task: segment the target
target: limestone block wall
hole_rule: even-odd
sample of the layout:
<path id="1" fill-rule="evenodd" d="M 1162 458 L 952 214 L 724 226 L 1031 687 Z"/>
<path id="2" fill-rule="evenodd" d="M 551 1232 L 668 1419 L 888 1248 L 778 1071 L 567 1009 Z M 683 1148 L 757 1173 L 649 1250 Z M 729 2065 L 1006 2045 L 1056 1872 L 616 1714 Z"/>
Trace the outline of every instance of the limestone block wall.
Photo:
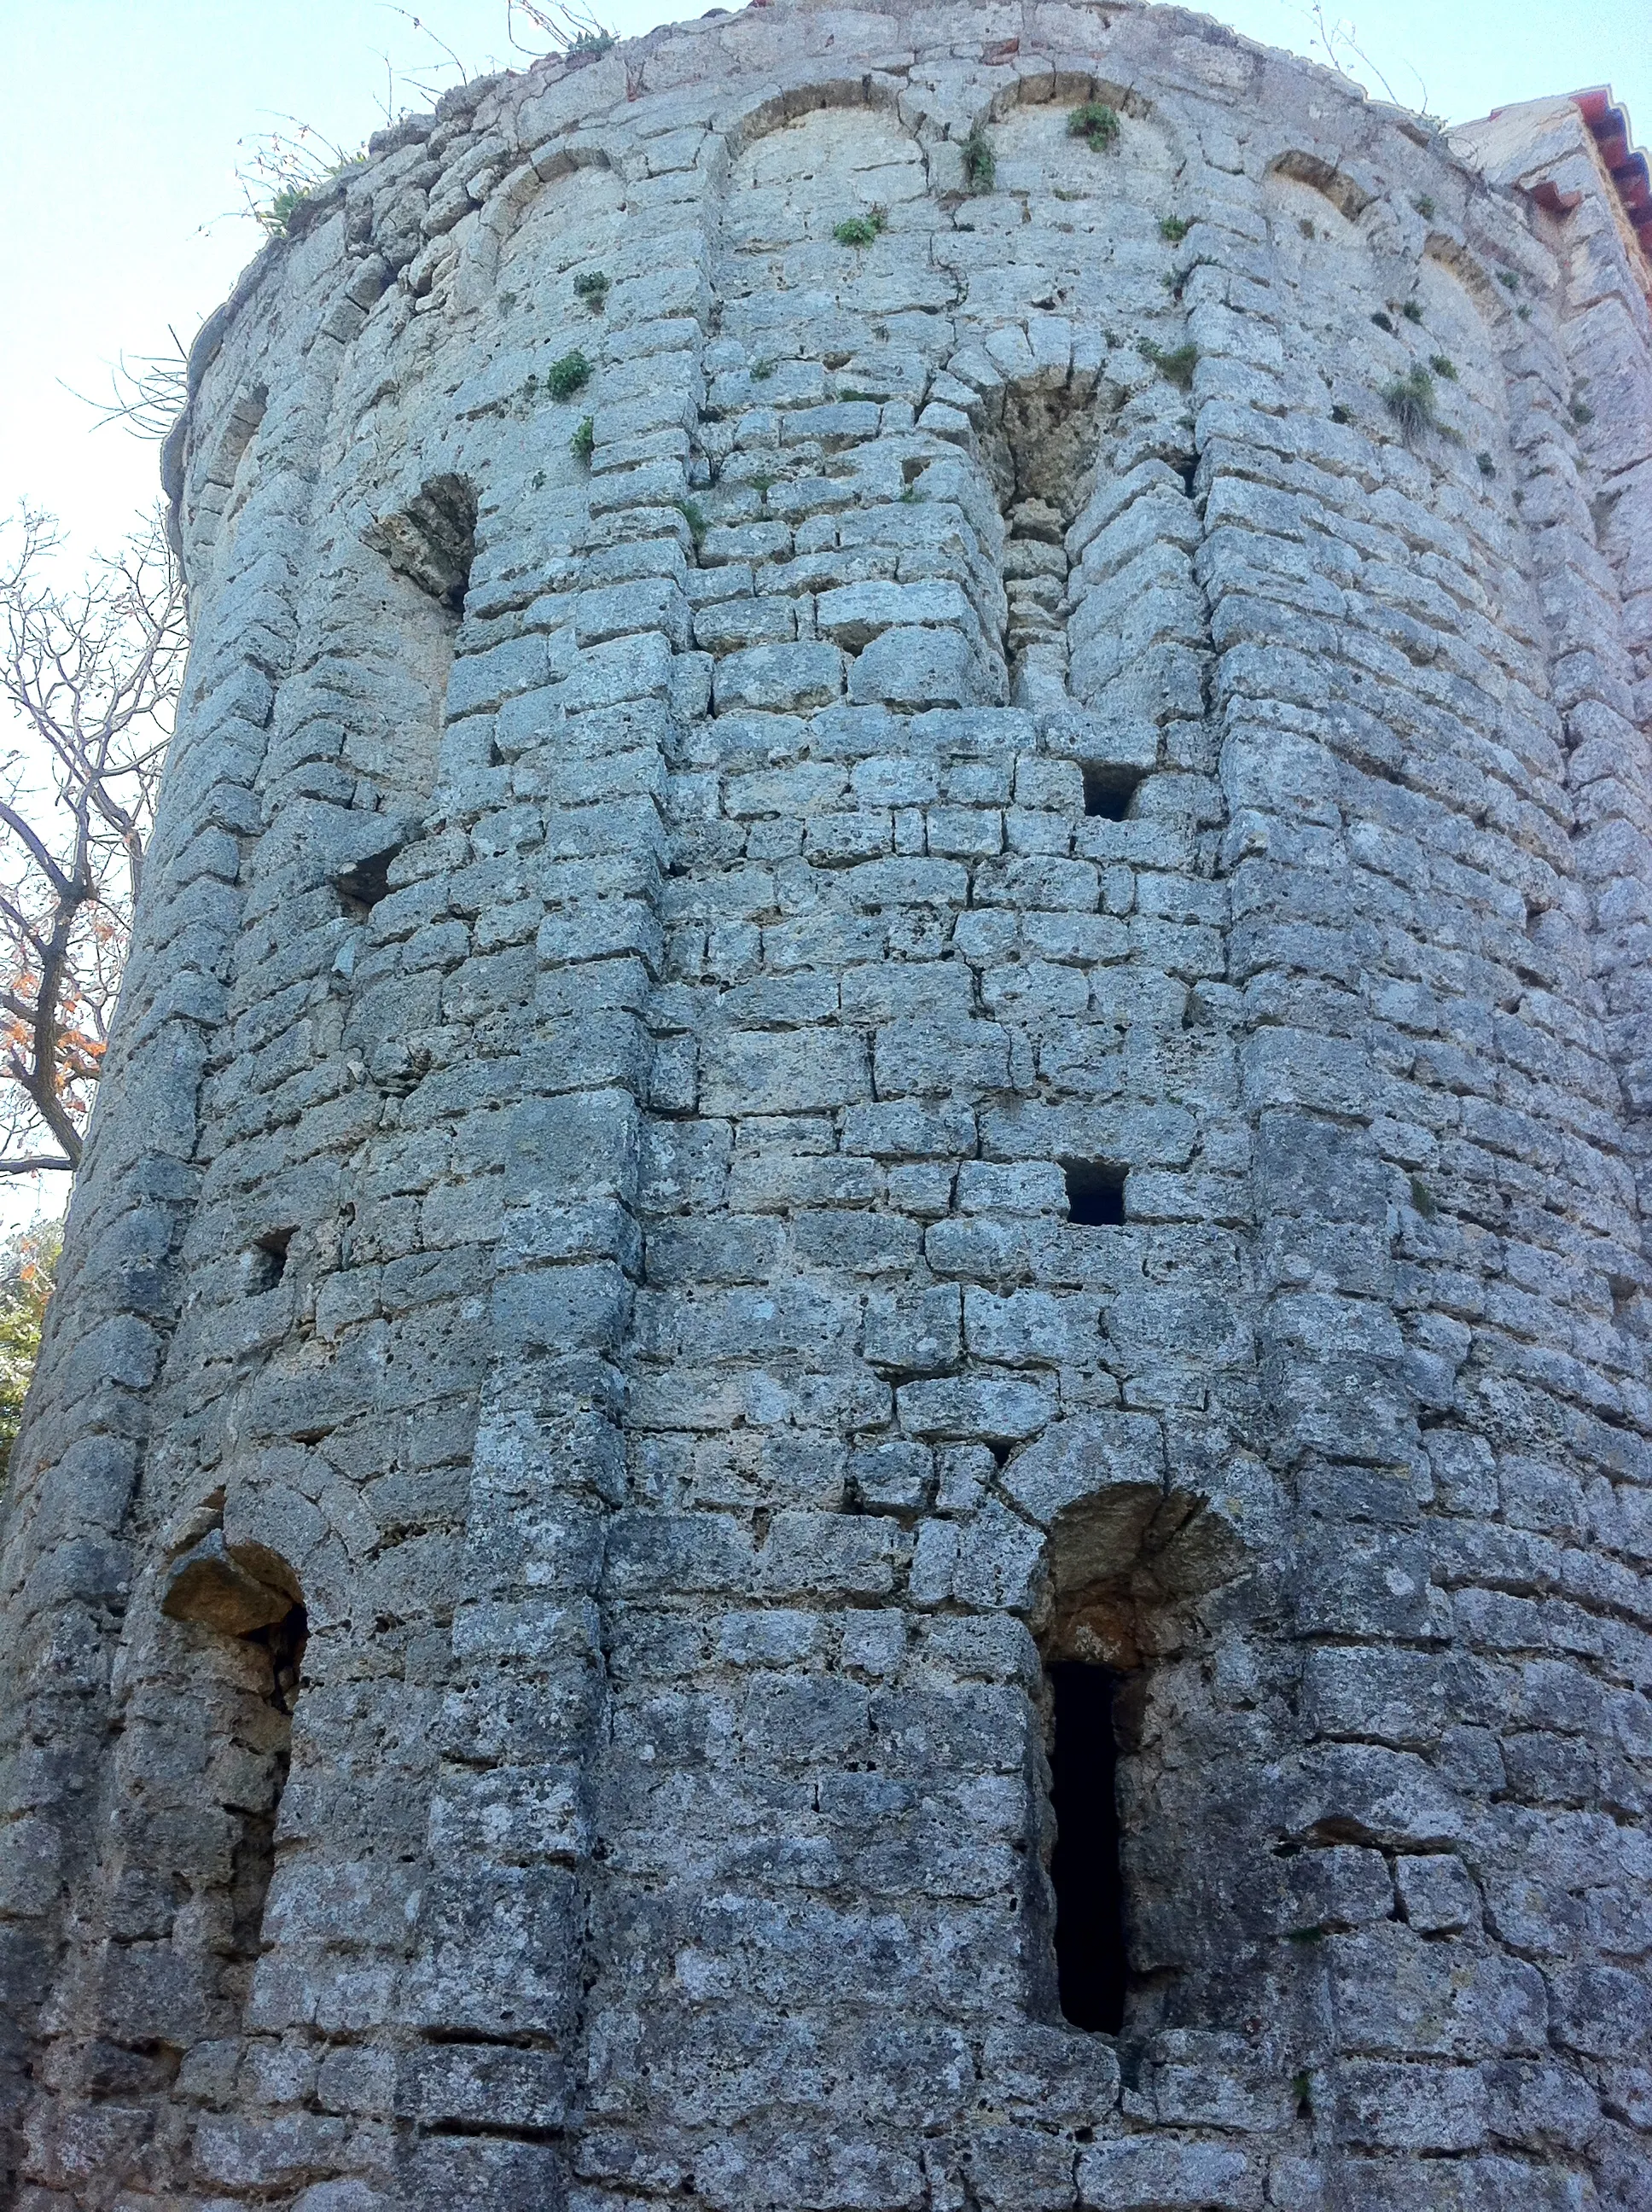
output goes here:
<path id="1" fill-rule="evenodd" d="M 25 2212 L 438 2208 L 924 2212 L 1455 2212 L 1643 2205 L 1652 2101 L 1649 1862 L 1648 928 L 1652 884 L 1652 332 L 1646 264 L 1576 107 L 1541 102 L 1445 140 L 1329 76 L 1168 7 L 769 3 L 452 94 L 306 208 L 203 332 L 168 458 L 195 639 L 137 941 L 7 1511 L 0 1595 L 0 2202 Z M 1117 2029 L 1076 2025 L 1060 1972 L 1053 1685 L 1073 1667 L 1109 1678 L 1127 1978 Z"/>

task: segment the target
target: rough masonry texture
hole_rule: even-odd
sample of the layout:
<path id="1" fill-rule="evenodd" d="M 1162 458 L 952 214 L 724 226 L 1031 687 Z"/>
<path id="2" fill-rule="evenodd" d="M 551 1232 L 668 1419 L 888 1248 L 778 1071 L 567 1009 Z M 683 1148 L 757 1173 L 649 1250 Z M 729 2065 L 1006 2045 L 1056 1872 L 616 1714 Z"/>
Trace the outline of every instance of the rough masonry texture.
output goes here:
<path id="1" fill-rule="evenodd" d="M 1329 75 L 1169 8 L 774 3 L 456 92 L 307 204 L 203 332 L 167 459 L 196 636 L 144 908 L 5 1523 L 0 1870 L 6 2202 L 24 2212 L 562 2212 L 1582 2211 L 1652 2203 L 1652 1405 L 1643 1212 L 1652 1174 L 1652 349 L 1643 184 L 1623 136 L 1563 98 L 1443 137 Z M 1063 2019 L 1053 1930 L 1049 1669 L 1081 1662 L 1112 1682 L 1130 1986 L 1117 2038 Z"/>

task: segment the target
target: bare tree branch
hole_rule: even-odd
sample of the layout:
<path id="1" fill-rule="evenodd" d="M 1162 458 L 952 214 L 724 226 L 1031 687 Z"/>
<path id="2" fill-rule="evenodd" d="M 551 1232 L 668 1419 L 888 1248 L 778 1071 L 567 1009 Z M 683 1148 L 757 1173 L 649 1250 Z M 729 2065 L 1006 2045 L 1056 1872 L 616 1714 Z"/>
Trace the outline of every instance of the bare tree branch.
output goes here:
<path id="1" fill-rule="evenodd" d="M 183 586 L 158 516 L 150 517 L 118 555 L 97 557 L 80 583 L 64 589 L 52 575 L 62 538 L 51 518 L 25 507 L 0 535 L 0 708 L 9 709 L 20 741 L 0 761 L 0 1175 L 77 1166 L 127 943 L 186 645 Z M 59 1150 L 47 1155 L 34 1149 L 44 1133 Z"/>
<path id="2" fill-rule="evenodd" d="M 517 20 L 519 16 L 549 44 L 550 50 L 571 57 L 604 54 L 615 42 L 614 35 L 582 0 L 550 0 L 548 8 L 533 4 L 533 0 L 507 0 L 507 37 L 518 52 L 538 55 L 544 48 L 523 42 L 517 35 Z"/>
<path id="3" fill-rule="evenodd" d="M 168 326 L 173 349 L 170 353 L 129 357 L 123 351 L 109 369 L 111 398 L 105 402 L 78 392 L 65 384 L 64 388 L 93 409 L 98 418 L 96 428 L 117 422 L 134 434 L 147 439 L 164 440 L 186 402 L 187 353 L 175 331 Z"/>

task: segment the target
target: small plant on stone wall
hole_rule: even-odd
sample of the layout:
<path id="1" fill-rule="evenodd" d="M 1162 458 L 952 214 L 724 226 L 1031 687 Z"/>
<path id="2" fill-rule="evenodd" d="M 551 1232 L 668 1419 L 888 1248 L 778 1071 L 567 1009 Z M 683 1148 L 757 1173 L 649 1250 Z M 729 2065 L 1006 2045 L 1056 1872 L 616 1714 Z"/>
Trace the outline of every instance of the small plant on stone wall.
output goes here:
<path id="1" fill-rule="evenodd" d="M 1394 325 L 1392 320 L 1385 312 L 1379 310 L 1372 313 L 1370 319 L 1373 325 L 1390 335 L 1394 334 Z"/>
<path id="2" fill-rule="evenodd" d="M 352 151 L 327 139 L 311 125 L 297 123 L 293 133 L 277 130 L 252 143 L 235 170 L 250 214 L 270 237 L 285 237 L 295 216 L 318 191 L 366 157 L 366 145 Z"/>
<path id="3" fill-rule="evenodd" d="M 1157 228 L 1162 239 L 1173 244 L 1181 242 L 1187 235 L 1192 226 L 1189 220 L 1173 215 L 1167 215 L 1159 219 Z"/>
<path id="4" fill-rule="evenodd" d="M 887 212 L 882 206 L 874 205 L 866 215 L 850 216 L 841 221 L 834 227 L 833 238 L 841 246 L 858 248 L 870 246 L 888 226 Z"/>
<path id="5" fill-rule="evenodd" d="M 961 158 L 966 188 L 971 194 L 984 194 L 993 190 L 996 171 L 995 155 L 982 125 L 975 124 L 962 143 Z"/>
<path id="6" fill-rule="evenodd" d="M 570 450 L 577 459 L 588 465 L 591 461 L 594 449 L 594 422 L 592 416 L 587 415 L 582 417 L 569 440 Z"/>
<path id="7" fill-rule="evenodd" d="M 1517 291 L 1520 284 L 1520 279 L 1516 272 L 1508 270 L 1501 270 L 1497 272 L 1498 282 L 1511 293 Z"/>
<path id="8" fill-rule="evenodd" d="M 1430 367 L 1435 374 L 1445 380 L 1454 382 L 1458 381 L 1458 371 L 1452 359 L 1442 353 L 1436 353 L 1430 356 Z"/>
<path id="9" fill-rule="evenodd" d="M 708 528 L 708 520 L 703 511 L 695 501 L 689 498 L 683 498 L 671 502 L 682 515 L 689 529 L 692 542 L 696 550 L 702 544 Z"/>
<path id="10" fill-rule="evenodd" d="M 1069 112 L 1066 127 L 1068 135 L 1082 139 L 1093 151 L 1106 151 L 1114 148 L 1120 137 L 1121 125 L 1118 112 L 1106 103 L 1090 101 L 1084 103 Z"/>
<path id="11" fill-rule="evenodd" d="M 1478 467 L 1482 476 L 1489 478 L 1495 477 L 1497 472 L 1496 465 L 1489 451 L 1482 451 L 1476 455 Z"/>
<path id="12" fill-rule="evenodd" d="M 1406 438 L 1413 438 L 1439 428 L 1436 403 L 1434 379 L 1429 371 L 1419 364 L 1391 382 L 1382 391 L 1383 401 Z"/>
<path id="13" fill-rule="evenodd" d="M 778 364 L 776 357 L 770 356 L 761 357 L 752 362 L 749 373 L 750 380 L 754 381 L 765 381 L 772 378 L 775 373 Z"/>
<path id="14" fill-rule="evenodd" d="M 1594 420 L 1594 410 L 1579 395 L 1574 395 L 1570 406 L 1570 414 L 1574 423 L 1579 427 L 1585 427 Z"/>
<path id="15" fill-rule="evenodd" d="M 605 273 L 598 270 L 583 273 L 575 278 L 574 288 L 575 295 L 594 313 L 601 313 L 604 307 L 606 297 L 610 287 L 610 281 Z"/>
<path id="16" fill-rule="evenodd" d="M 533 0 L 507 0 L 507 31 L 516 50 L 538 58 L 544 49 L 538 40 L 549 41 L 552 51 L 568 59 L 584 60 L 598 58 L 609 52 L 616 42 L 613 33 L 581 4 L 561 4 L 561 0 L 548 9 L 533 4 Z M 517 35 L 519 19 L 520 26 L 539 40 L 527 44 Z"/>
<path id="17" fill-rule="evenodd" d="M 1420 324 L 1423 319 L 1423 311 L 1419 302 L 1413 299 L 1409 299 L 1400 304 L 1400 312 L 1404 318 L 1413 324 Z"/>
<path id="18" fill-rule="evenodd" d="M 552 399 L 561 402 L 569 399 L 585 386 L 593 373 L 592 365 L 581 350 L 575 349 L 558 359 L 548 370 L 545 380 L 546 389 Z"/>
<path id="19" fill-rule="evenodd" d="M 1436 202 L 1431 195 L 1422 193 L 1414 197 L 1412 203 L 1415 211 L 1426 221 L 1431 220 L 1436 213 Z"/>
<path id="20" fill-rule="evenodd" d="M 1151 340 L 1145 340 L 1139 343 L 1139 349 L 1168 381 L 1185 391 L 1191 389 L 1194 369 L 1200 358 L 1198 348 L 1191 340 L 1173 349 L 1163 349 Z"/>

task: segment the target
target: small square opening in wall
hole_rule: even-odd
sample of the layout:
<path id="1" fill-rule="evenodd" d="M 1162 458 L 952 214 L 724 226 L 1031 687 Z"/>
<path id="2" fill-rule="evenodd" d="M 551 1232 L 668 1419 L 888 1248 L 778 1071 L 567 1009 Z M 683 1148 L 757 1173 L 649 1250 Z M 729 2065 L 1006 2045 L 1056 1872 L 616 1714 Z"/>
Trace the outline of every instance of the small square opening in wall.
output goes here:
<path id="1" fill-rule="evenodd" d="M 389 893 L 389 868 L 402 849 L 398 844 L 389 846 L 379 853 L 362 857 L 333 879 L 343 915 L 350 920 L 365 920 L 374 906 Z"/>
<path id="2" fill-rule="evenodd" d="M 1121 822 L 1127 818 L 1133 797 L 1145 777 L 1142 771 L 1111 763 L 1088 763 L 1082 764 L 1084 810 L 1085 816 Z"/>
<path id="3" fill-rule="evenodd" d="M 248 1286 L 253 1292 L 262 1292 L 273 1288 L 281 1281 L 285 1272 L 289 1248 L 295 1232 L 291 1227 L 271 1231 L 258 1239 L 246 1256 Z"/>
<path id="4" fill-rule="evenodd" d="M 1125 1200 L 1126 1169 L 1110 1163 L 1070 1161 L 1063 1163 L 1070 1221 L 1078 1225 L 1121 1225 L 1126 1221 Z"/>

